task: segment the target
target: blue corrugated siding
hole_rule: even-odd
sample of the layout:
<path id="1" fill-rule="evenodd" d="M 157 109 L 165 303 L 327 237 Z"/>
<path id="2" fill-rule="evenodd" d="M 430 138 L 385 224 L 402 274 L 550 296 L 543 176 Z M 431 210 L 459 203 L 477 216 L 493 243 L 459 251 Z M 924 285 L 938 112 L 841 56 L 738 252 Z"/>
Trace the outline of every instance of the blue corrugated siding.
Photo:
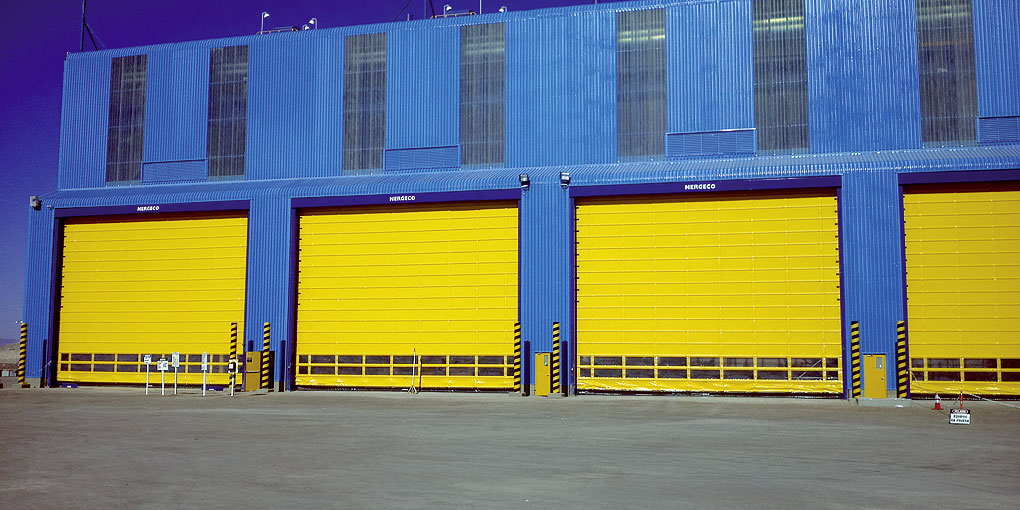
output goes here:
<path id="1" fill-rule="evenodd" d="M 757 147 L 755 129 L 735 129 L 731 130 L 685 133 L 666 133 L 666 155 L 668 159 L 701 158 L 719 156 L 754 156 Z"/>
<path id="2" fill-rule="evenodd" d="M 1020 2 L 996 0 L 973 0 L 976 71 L 978 79 L 978 104 L 979 116 L 986 117 L 1020 116 L 1020 99 L 1017 94 L 1020 89 L 1020 19 Z"/>
<path id="3" fill-rule="evenodd" d="M 154 53 L 148 56 L 144 148 L 144 162 L 158 162 L 206 159 L 209 79 L 209 54 L 207 49 L 191 49 Z"/>
<path id="4" fill-rule="evenodd" d="M 559 186 L 559 172 L 542 171 L 529 173 L 532 184 L 522 197 L 520 213 L 521 219 L 520 242 L 520 309 L 523 339 L 530 343 L 532 353 L 552 351 L 552 323 L 558 321 L 561 325 L 561 342 L 573 343 L 571 308 L 569 304 L 573 299 L 574 287 L 572 267 L 573 257 L 571 214 L 568 191 Z M 571 359 L 563 359 L 564 373 L 571 373 Z"/>
<path id="5" fill-rule="evenodd" d="M 105 185 L 106 150 L 109 107 L 111 59 L 69 59 L 65 63 L 59 159 L 58 188 L 63 189 L 96 187 Z"/>
<path id="6" fill-rule="evenodd" d="M 274 194 L 257 197 L 251 203 L 248 222 L 248 252 L 245 323 L 244 333 L 245 345 L 254 344 L 256 350 L 261 350 L 263 323 L 271 323 L 271 348 L 276 354 L 276 380 L 280 379 L 285 360 L 281 353 L 281 342 L 287 341 L 288 351 L 292 350 L 290 317 L 291 295 L 289 288 L 291 268 L 290 264 L 291 242 L 290 201 L 284 197 Z"/>
<path id="7" fill-rule="evenodd" d="M 459 112 L 460 46 L 459 27 L 419 28 L 391 31 L 388 38 L 387 81 L 386 147 L 390 149 L 448 146 L 459 145 Z"/>
<path id="8" fill-rule="evenodd" d="M 460 165 L 460 146 L 446 146 L 444 147 L 425 147 L 405 149 L 388 149 L 384 151 L 384 171 L 393 172 L 419 170 L 456 170 Z"/>
<path id="9" fill-rule="evenodd" d="M 861 351 L 866 354 L 887 354 L 892 359 L 896 338 L 896 322 L 903 320 L 902 265 L 898 175 L 893 171 L 851 171 L 843 173 L 842 208 L 843 270 L 845 331 L 849 331 L 849 321 L 860 321 Z"/>
<path id="10" fill-rule="evenodd" d="M 245 178 L 251 180 L 279 178 L 285 176 L 302 177 L 312 175 L 313 133 L 312 125 L 318 120 L 313 109 L 311 88 L 314 81 L 316 58 L 310 37 L 295 38 L 266 38 L 249 47 L 248 118 Z"/>
<path id="11" fill-rule="evenodd" d="M 917 57 L 916 24 L 913 1 L 833 2 L 829 0 L 806 0 L 806 29 L 808 61 L 810 138 L 811 152 L 834 152 L 921 147 L 921 122 Z"/>
<path id="12" fill-rule="evenodd" d="M 342 174 L 342 149 L 343 142 L 342 129 L 343 77 L 344 39 L 336 33 L 314 39 L 315 54 L 314 66 L 312 142 L 313 150 L 311 164 L 306 173 L 300 175 L 311 177 L 322 177 Z M 284 169 L 280 174 L 284 176 L 292 175 Z"/>
<path id="13" fill-rule="evenodd" d="M 506 134 L 508 166 L 528 166 L 608 162 L 616 160 L 615 13 L 608 11 L 582 15 L 528 19 L 509 24 L 507 36 L 507 81 Z"/>
<path id="14" fill-rule="evenodd" d="M 41 377 L 43 366 L 43 352 L 45 343 L 52 338 L 50 330 L 52 326 L 51 315 L 53 296 L 53 272 L 55 267 L 52 262 L 54 233 L 53 209 L 30 210 L 28 226 L 26 278 L 24 296 L 23 321 L 28 323 L 28 349 L 26 361 L 26 377 L 37 378 Z"/>
<path id="15" fill-rule="evenodd" d="M 1011 117 L 981 117 L 977 119 L 978 123 L 978 139 L 982 145 L 993 145 L 1016 144 L 1020 143 L 1020 116 L 1015 116 Z"/>
<path id="16" fill-rule="evenodd" d="M 669 106 L 668 131 L 675 133 L 699 132 L 729 129 L 752 128 L 754 124 L 753 57 L 751 13 L 750 3 L 745 1 L 727 1 L 676 6 L 667 9 L 667 18 Z"/>
<path id="17" fill-rule="evenodd" d="M 191 181 L 201 181 L 207 179 L 208 169 L 208 162 L 204 159 L 198 160 L 174 161 L 142 163 L 142 183 L 157 183 Z"/>

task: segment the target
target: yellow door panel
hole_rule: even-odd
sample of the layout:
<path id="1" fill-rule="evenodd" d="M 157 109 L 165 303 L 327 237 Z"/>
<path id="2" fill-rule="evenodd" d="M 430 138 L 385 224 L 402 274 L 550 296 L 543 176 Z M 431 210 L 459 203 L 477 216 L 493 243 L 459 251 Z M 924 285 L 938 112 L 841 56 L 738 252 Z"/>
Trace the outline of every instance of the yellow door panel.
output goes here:
<path id="1" fill-rule="evenodd" d="M 579 200 L 577 207 L 577 343 L 578 388 L 596 390 L 842 393 L 837 221 L 835 196 L 806 193 L 758 195 L 720 194 Z"/>
<path id="2" fill-rule="evenodd" d="M 300 219 L 297 331 L 298 385 L 334 387 L 406 387 L 412 384 L 429 388 L 509 388 L 512 384 L 513 323 L 517 320 L 517 239 L 518 223 L 516 203 L 462 204 L 342 208 L 303 213 Z M 416 365 L 414 355 L 422 356 Z"/>
<path id="3" fill-rule="evenodd" d="M 151 354 L 155 360 L 179 351 L 183 358 L 177 381 L 182 384 L 201 384 L 201 353 L 211 354 L 210 384 L 227 384 L 226 367 L 230 352 L 230 328 L 233 321 L 239 324 L 239 336 L 243 338 L 247 241 L 247 219 L 244 215 L 195 213 L 138 217 L 98 217 L 67 220 L 64 227 L 58 344 L 59 358 L 57 379 L 68 382 L 141 384 L 146 380 L 142 355 Z M 152 365 L 152 377 L 159 377 Z"/>
<path id="4" fill-rule="evenodd" d="M 955 393 L 960 391 L 977 394 L 1020 395 L 1020 191 L 1005 189 L 997 191 L 944 191 L 908 192 L 904 195 L 904 222 L 907 282 L 907 308 L 912 392 L 917 393 Z"/>

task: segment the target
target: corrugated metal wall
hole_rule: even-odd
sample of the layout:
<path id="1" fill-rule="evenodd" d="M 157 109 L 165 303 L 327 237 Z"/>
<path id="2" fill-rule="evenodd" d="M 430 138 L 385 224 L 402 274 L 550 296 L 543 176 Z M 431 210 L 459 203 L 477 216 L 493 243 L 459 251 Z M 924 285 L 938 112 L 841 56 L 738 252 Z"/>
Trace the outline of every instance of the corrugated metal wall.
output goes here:
<path id="1" fill-rule="evenodd" d="M 668 131 L 674 133 L 700 132 L 754 127 L 753 60 L 750 3 L 741 1 L 705 3 L 678 6 L 667 9 L 667 38 L 670 38 L 668 65 L 669 100 Z"/>
<path id="2" fill-rule="evenodd" d="M 864 354 L 886 354 L 892 357 L 896 339 L 896 321 L 903 320 L 902 276 L 899 189 L 896 172 L 883 170 L 847 171 L 843 173 L 841 213 L 843 296 L 844 331 L 849 331 L 851 321 L 860 321 L 861 349 Z"/>
<path id="3" fill-rule="evenodd" d="M 568 192 L 559 185 L 560 173 L 547 169 L 529 173 L 533 185 L 522 195 L 521 205 L 520 256 L 520 309 L 523 339 L 531 343 L 531 352 L 550 352 L 552 348 L 552 322 L 561 322 L 561 340 L 573 344 L 571 309 L 569 304 L 573 299 L 574 283 L 572 277 L 573 252 L 570 202 Z M 562 361 L 568 367 L 573 365 L 567 360 Z"/>
<path id="4" fill-rule="evenodd" d="M 454 146 L 459 144 L 459 50 L 460 42 L 459 27 L 445 27 L 430 30 L 420 26 L 415 29 L 390 31 L 388 44 L 389 48 L 387 78 L 386 148 L 391 149 L 426 147 Z"/>
<path id="5" fill-rule="evenodd" d="M 311 88 L 316 70 L 314 46 L 309 37 L 294 38 L 266 37 L 249 47 L 249 74 L 248 121 L 245 177 L 250 180 L 279 178 L 283 175 L 301 177 L 309 174 L 313 153 L 313 123 L 318 120 L 313 109 Z"/>
<path id="6" fill-rule="evenodd" d="M 209 85 L 209 51 L 203 48 L 190 48 L 169 52 L 153 53 L 148 59 L 148 79 L 146 95 L 144 162 L 157 162 L 206 159 Z"/>
<path id="7" fill-rule="evenodd" d="M 750 0 L 677 0 L 626 2 L 439 20 L 430 20 L 225 39 L 76 54 L 67 59 L 60 173 L 60 189 L 102 186 L 110 57 L 143 53 L 151 57 L 145 153 L 147 161 L 204 158 L 206 138 L 208 48 L 248 43 L 251 53 L 247 180 L 339 175 L 342 138 L 343 36 L 377 32 L 389 32 L 387 146 L 394 148 L 458 145 L 458 30 L 461 24 L 507 22 L 507 167 L 616 162 L 616 11 L 666 7 L 669 50 L 669 132 L 692 132 L 754 127 Z M 921 147 L 914 3 L 889 0 L 848 4 L 819 0 L 806 0 L 811 152 L 844 152 Z M 1011 29 L 1020 18 L 1020 7 L 1014 2 L 974 0 L 981 116 L 1020 115 L 1014 92 L 1020 85 L 1020 40 Z"/>
<path id="8" fill-rule="evenodd" d="M 872 2 L 833 2 L 829 0 L 806 0 L 806 22 L 808 54 L 810 137 L 812 152 L 842 152 L 885 149 L 914 148 L 921 146 L 921 119 L 918 89 L 917 46 L 914 1 L 884 0 Z"/>
<path id="9" fill-rule="evenodd" d="M 246 303 L 244 337 L 247 345 L 251 343 L 258 351 L 262 347 L 262 324 L 268 321 L 271 325 L 271 349 L 280 353 L 281 342 L 287 341 L 288 351 L 293 353 L 293 344 L 291 340 L 290 310 L 292 294 L 289 289 L 291 268 L 290 248 L 292 236 L 290 216 L 291 210 L 289 199 L 277 193 L 261 195 L 251 201 L 249 212 L 249 232 Z M 286 360 L 278 353 L 275 361 L 277 378 L 281 374 Z"/>
<path id="10" fill-rule="evenodd" d="M 615 13 L 610 11 L 555 17 L 540 17 L 509 23 L 507 29 L 507 166 L 530 166 L 610 162 L 616 160 L 615 28 Z"/>
<path id="11" fill-rule="evenodd" d="M 669 106 L 668 131 L 685 132 L 754 127 L 752 42 L 749 0 L 681 0 L 614 3 L 557 9 L 225 39 L 72 55 L 66 62 L 59 186 L 63 191 L 43 198 L 57 208 L 251 199 L 248 301 L 246 339 L 257 340 L 260 323 L 273 322 L 273 348 L 290 336 L 291 198 L 518 188 L 518 173 L 529 173 L 533 184 L 521 200 L 521 313 L 525 336 L 535 353 L 551 349 L 551 322 L 561 321 L 564 338 L 571 343 L 572 259 L 569 191 L 559 186 L 559 172 L 571 172 L 571 186 L 843 174 L 842 207 L 845 319 L 861 321 L 863 351 L 891 354 L 896 321 L 903 318 L 897 173 L 1020 168 L 1020 146 L 921 149 L 914 2 L 883 0 L 852 4 L 807 0 L 807 16 L 812 154 L 617 164 L 616 9 L 667 8 Z M 446 171 L 341 177 L 344 36 L 389 31 L 387 145 L 394 148 L 458 145 L 459 27 L 465 23 L 507 22 L 506 168 L 496 171 Z M 146 158 L 205 158 L 209 47 L 249 44 L 250 74 L 247 174 L 244 181 L 105 188 L 105 147 L 111 56 L 150 54 Z M 1019 115 L 1020 37 L 1014 36 L 1020 9 L 1014 1 L 974 0 L 980 111 L 983 116 Z M 38 374 L 42 341 L 48 334 L 54 261 L 45 256 L 30 256 L 25 311 L 31 334 L 30 374 Z M 52 211 L 45 209 L 31 214 L 29 254 L 51 254 L 55 224 Z"/>
<path id="12" fill-rule="evenodd" d="M 43 206 L 40 210 L 31 210 L 29 214 L 26 262 L 27 260 L 23 317 L 23 321 L 28 323 L 28 350 L 26 362 L 26 377 L 40 378 L 43 367 L 43 347 L 51 337 L 52 322 L 50 312 L 53 302 L 53 273 L 55 269 L 52 253 L 54 248 L 55 226 L 53 210 Z"/>
<path id="13" fill-rule="evenodd" d="M 107 134 L 110 88 L 111 58 L 94 59 L 70 58 L 65 61 L 59 161 L 58 166 L 58 188 L 64 189 L 100 187 L 105 185 L 106 169 Z"/>
<path id="14" fill-rule="evenodd" d="M 978 88 L 978 108 L 979 116 L 987 117 L 1002 116 L 1020 116 L 1020 99 L 1016 96 L 1020 90 L 1020 12 L 1020 2 L 996 0 L 973 0 L 972 6 L 974 19 L 975 53 Z"/>

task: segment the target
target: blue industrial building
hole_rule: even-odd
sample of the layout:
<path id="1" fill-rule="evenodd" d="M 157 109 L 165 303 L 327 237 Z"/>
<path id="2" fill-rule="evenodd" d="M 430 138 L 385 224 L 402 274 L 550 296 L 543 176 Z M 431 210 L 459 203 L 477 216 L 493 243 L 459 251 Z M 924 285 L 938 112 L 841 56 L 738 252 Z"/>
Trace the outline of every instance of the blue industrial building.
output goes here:
<path id="1" fill-rule="evenodd" d="M 31 210 L 24 320 L 27 325 L 26 377 L 34 383 L 141 383 L 141 356 L 185 352 L 185 373 L 198 372 L 198 354 L 211 353 L 215 376 L 226 377 L 227 358 L 268 350 L 273 387 L 475 389 L 510 389 L 519 370 L 544 394 L 544 353 L 555 353 L 562 365 L 551 391 L 698 392 L 887 397 L 938 393 L 1020 395 L 1020 33 L 1020 2 L 993 0 L 871 0 L 849 3 L 814 0 L 641 0 L 626 2 L 278 33 L 72 54 L 65 61 L 58 187 Z M 208 228 L 238 230 L 242 260 L 208 239 L 150 235 L 184 223 L 240 219 Z M 236 262 L 202 283 L 201 270 L 220 265 L 176 266 L 186 248 Z M 507 256 L 435 255 L 498 243 Z M 200 304 L 206 297 L 237 302 L 234 312 Z M 520 323 L 524 361 L 515 356 L 514 322 Z M 233 323 L 240 324 L 239 347 L 228 348 Z M 130 276 L 144 262 L 151 276 Z M 204 222 L 176 229 L 198 233 Z"/>

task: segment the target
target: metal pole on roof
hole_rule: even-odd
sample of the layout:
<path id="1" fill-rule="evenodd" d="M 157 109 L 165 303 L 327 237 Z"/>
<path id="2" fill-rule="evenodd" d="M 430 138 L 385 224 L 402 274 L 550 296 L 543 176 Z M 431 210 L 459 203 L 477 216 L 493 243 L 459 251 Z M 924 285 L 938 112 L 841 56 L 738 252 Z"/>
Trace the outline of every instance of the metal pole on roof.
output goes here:
<path id="1" fill-rule="evenodd" d="M 83 0 L 82 5 L 82 15 L 81 34 L 81 38 L 80 51 L 84 51 L 84 43 L 85 27 L 86 19 L 85 21 L 86 4 L 86 0 Z"/>

